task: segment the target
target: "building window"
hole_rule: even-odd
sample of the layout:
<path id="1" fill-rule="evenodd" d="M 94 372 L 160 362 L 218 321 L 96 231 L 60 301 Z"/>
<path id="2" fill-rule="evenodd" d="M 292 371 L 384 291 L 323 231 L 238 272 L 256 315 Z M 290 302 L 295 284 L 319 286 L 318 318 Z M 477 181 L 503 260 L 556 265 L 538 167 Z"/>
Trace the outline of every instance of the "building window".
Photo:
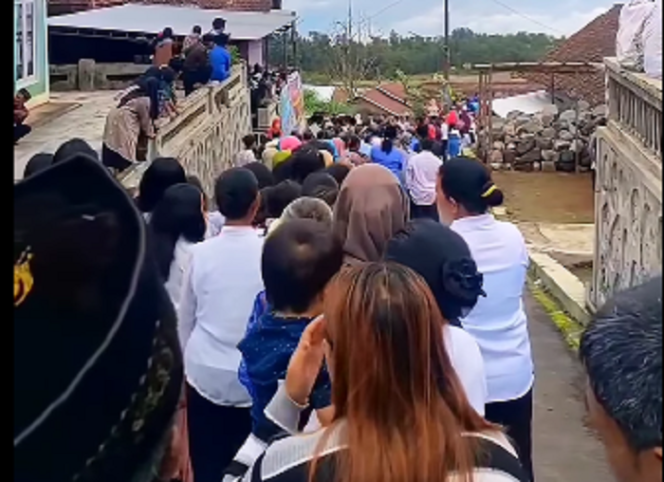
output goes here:
<path id="1" fill-rule="evenodd" d="M 16 77 L 17 83 L 35 76 L 36 45 L 35 44 L 35 27 L 36 21 L 35 0 L 15 0 L 16 24 L 15 28 L 16 38 Z"/>

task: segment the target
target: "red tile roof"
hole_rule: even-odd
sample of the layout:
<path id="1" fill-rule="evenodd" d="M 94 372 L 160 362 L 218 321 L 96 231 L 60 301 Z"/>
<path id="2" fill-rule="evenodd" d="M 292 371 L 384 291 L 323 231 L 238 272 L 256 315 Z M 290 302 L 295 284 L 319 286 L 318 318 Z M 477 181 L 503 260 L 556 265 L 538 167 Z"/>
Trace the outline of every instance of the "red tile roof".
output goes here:
<path id="1" fill-rule="evenodd" d="M 615 4 L 612 8 L 595 19 L 564 42 L 557 48 L 544 57 L 541 61 L 548 62 L 602 62 L 604 57 L 616 56 L 616 37 L 619 25 L 619 18 L 622 4 Z M 601 71 L 596 74 L 562 74 L 554 77 L 554 87 L 556 91 L 563 92 L 573 98 L 581 98 L 594 105 L 604 103 L 605 99 L 604 75 Z M 524 74 L 527 79 L 550 88 L 550 76 L 541 74 Z"/>
<path id="2" fill-rule="evenodd" d="M 127 3 L 127 0 L 48 0 L 48 15 L 57 15 L 73 13 L 92 9 L 93 8 L 103 8 L 121 5 Z"/>
<path id="3" fill-rule="evenodd" d="M 383 111 L 386 114 L 399 116 L 406 115 L 412 115 L 412 112 L 408 106 L 402 101 L 396 100 L 391 96 L 382 91 L 378 88 L 374 88 L 368 90 L 358 97 L 358 100 L 362 101 L 363 100 Z"/>
<path id="4" fill-rule="evenodd" d="M 92 9 L 116 6 L 128 3 L 163 4 L 174 5 L 183 5 L 196 6 L 207 9 L 216 9 L 236 11 L 269 11 L 273 6 L 273 0 L 133 0 L 48 0 L 49 15 L 55 15 L 78 12 Z"/>
<path id="5" fill-rule="evenodd" d="M 403 84 L 399 83 L 381 83 L 375 88 L 390 97 L 394 98 L 394 100 L 400 101 L 403 103 L 407 103 L 407 95 L 406 90 Z"/>

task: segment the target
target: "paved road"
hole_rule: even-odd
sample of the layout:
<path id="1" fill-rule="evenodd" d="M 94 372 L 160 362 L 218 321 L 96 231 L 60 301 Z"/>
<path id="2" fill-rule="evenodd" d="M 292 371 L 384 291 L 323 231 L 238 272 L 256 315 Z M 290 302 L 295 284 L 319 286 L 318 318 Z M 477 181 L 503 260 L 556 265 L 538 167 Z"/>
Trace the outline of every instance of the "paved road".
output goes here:
<path id="1" fill-rule="evenodd" d="M 534 458 L 536 482 L 615 482 L 609 471 L 601 445 L 586 425 L 585 409 L 582 394 L 584 382 L 580 364 L 568 348 L 542 308 L 532 297 L 528 296 L 526 300 L 526 308 L 529 316 L 530 332 L 534 354 L 536 370 L 536 379 L 533 434 L 534 438 Z"/>
<path id="2" fill-rule="evenodd" d="M 79 92 L 69 92 L 55 93 L 50 96 L 54 102 L 60 102 L 80 104 L 80 107 L 73 109 L 50 121 L 36 127 L 33 132 L 20 141 L 14 148 L 14 179 L 17 180 L 22 178 L 24 168 L 29 159 L 36 153 L 43 152 L 54 153 L 61 143 L 75 137 L 81 138 L 88 142 L 95 149 L 100 152 L 106 116 L 108 112 L 116 102 L 114 98 L 116 91 L 98 91 L 89 93 Z"/>

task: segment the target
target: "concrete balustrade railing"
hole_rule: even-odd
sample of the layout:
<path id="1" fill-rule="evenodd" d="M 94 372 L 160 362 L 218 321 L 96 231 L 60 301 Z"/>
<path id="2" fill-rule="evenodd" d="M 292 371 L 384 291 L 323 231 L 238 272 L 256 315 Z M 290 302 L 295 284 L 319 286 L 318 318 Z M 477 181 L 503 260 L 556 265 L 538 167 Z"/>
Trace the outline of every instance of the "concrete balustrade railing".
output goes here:
<path id="1" fill-rule="evenodd" d="M 662 161 L 661 157 L 662 113 L 662 84 L 641 74 L 624 71 L 613 59 L 606 59 L 607 98 L 609 109 L 609 118 L 607 126 L 597 130 L 597 156 L 595 200 L 595 241 L 593 277 L 588 295 L 589 307 L 593 309 L 599 307 L 615 292 L 635 285 L 662 271 Z"/>
<path id="2" fill-rule="evenodd" d="M 173 119 L 161 119 L 156 123 L 157 131 L 156 137 L 148 146 L 148 160 L 135 166 L 121 177 L 122 182 L 130 191 L 136 188 L 150 161 L 158 157 L 173 157 L 179 160 L 188 174 L 199 176 L 207 195 L 212 196 L 214 181 L 223 170 L 231 167 L 234 157 L 242 148 L 242 137 L 251 132 L 250 98 L 247 83 L 245 66 L 241 64 L 234 67 L 230 78 L 222 84 L 205 86 L 197 90 L 179 104 L 179 115 Z"/>
<path id="3" fill-rule="evenodd" d="M 630 72 L 622 69 L 616 60 L 608 57 L 605 61 L 606 68 L 609 120 L 615 122 L 637 139 L 661 161 L 662 147 L 662 81 L 648 78 L 645 74 Z"/>

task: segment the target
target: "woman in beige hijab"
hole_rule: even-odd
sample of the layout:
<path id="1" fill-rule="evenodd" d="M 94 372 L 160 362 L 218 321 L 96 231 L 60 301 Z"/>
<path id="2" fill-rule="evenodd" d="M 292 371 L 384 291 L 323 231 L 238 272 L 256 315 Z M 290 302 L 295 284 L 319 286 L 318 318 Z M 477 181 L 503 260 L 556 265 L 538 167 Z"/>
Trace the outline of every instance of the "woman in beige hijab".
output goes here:
<path id="1" fill-rule="evenodd" d="M 398 231 L 405 227 L 409 217 L 409 201 L 396 176 L 387 169 L 377 164 L 365 164 L 351 170 L 343 183 L 335 206 L 333 227 L 335 233 L 343 242 L 346 264 L 379 261 L 382 257 L 388 242 Z"/>

